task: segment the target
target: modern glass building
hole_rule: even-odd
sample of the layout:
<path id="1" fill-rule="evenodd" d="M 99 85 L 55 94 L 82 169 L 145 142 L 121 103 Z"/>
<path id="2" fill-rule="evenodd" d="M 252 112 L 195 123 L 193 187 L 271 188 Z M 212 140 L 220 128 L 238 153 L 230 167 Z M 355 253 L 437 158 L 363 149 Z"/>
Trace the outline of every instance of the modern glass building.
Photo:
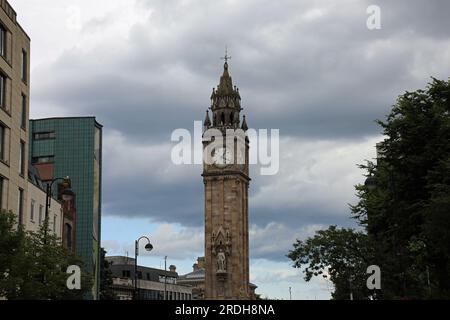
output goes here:
<path id="1" fill-rule="evenodd" d="M 98 123 L 94 117 L 73 117 L 71 118 L 55 118 L 30 120 L 30 132 L 29 155 L 31 163 L 35 168 L 43 181 L 49 181 L 55 178 L 70 176 L 72 184 L 72 189 L 76 195 L 76 252 L 84 261 L 86 270 L 94 275 L 94 284 L 92 295 L 88 294 L 88 298 L 97 299 L 99 284 L 99 270 L 101 233 L 101 206 L 102 140 L 102 125 Z M 55 194 L 58 187 L 55 183 Z"/>

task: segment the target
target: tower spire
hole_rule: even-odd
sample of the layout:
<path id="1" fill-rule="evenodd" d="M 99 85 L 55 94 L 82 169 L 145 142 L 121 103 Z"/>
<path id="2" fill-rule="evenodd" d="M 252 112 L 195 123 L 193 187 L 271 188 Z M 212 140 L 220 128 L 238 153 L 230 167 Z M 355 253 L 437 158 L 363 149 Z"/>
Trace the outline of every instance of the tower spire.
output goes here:
<path id="1" fill-rule="evenodd" d="M 225 60 L 223 75 L 220 77 L 220 81 L 217 89 L 213 89 L 211 97 L 212 126 L 219 127 L 231 127 L 238 128 L 240 123 L 241 100 L 238 88 L 234 86 L 228 70 L 228 62 L 231 58 L 228 53 L 227 47 L 225 50 L 225 56 L 220 59 Z"/>

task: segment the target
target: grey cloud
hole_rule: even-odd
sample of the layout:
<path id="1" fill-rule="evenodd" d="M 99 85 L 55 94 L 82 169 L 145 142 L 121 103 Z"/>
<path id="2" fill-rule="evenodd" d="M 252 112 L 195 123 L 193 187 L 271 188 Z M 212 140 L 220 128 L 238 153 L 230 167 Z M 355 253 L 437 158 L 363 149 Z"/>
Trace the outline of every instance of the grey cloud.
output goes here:
<path id="1" fill-rule="evenodd" d="M 111 43 L 87 52 L 81 51 L 68 52 L 52 67 L 36 72 L 46 74 L 47 84 L 37 86 L 36 98 L 51 103 L 65 104 L 77 113 L 96 113 L 107 126 L 115 128 L 138 139 L 160 139 L 170 133 L 173 128 L 190 126 L 193 119 L 201 119 L 208 105 L 211 88 L 217 84 L 222 69 L 218 58 L 226 42 L 231 47 L 234 58 L 231 68 L 235 83 L 241 87 L 245 112 L 255 127 L 283 128 L 287 134 L 316 137 L 354 137 L 371 135 L 378 132 L 372 121 L 384 116 L 395 99 L 402 91 L 423 85 L 410 75 L 415 56 L 407 39 L 397 39 L 395 29 L 387 26 L 379 33 L 369 32 L 365 27 L 365 5 L 353 2 L 331 6 L 322 18 L 305 22 L 300 15 L 315 6 L 295 1 L 288 1 L 284 5 L 271 1 L 262 3 L 251 1 L 242 5 L 235 4 L 229 7 L 205 2 L 191 2 L 191 7 L 185 8 L 173 3 L 164 4 L 153 2 L 148 4 L 154 11 L 146 24 L 136 24 L 130 31 L 130 39 Z M 391 6 L 386 13 L 401 19 L 401 6 Z M 377 41 L 387 41 L 384 45 L 376 46 Z M 210 14 L 204 15 L 207 10 L 211 10 Z"/>
<path id="2" fill-rule="evenodd" d="M 384 27 L 391 32 L 410 32 L 417 36 L 425 36 L 431 38 L 450 39 L 450 20 L 447 15 L 450 11 L 450 3 L 446 1 L 433 0 L 429 1 L 416 0 L 406 1 L 398 1 L 378 0 L 377 3 L 380 7 L 382 11 L 383 23 Z"/>
<path id="3" fill-rule="evenodd" d="M 400 93 L 423 87 L 429 76 L 448 77 L 448 58 L 445 54 L 450 42 L 448 34 L 450 20 L 445 18 L 449 4 L 437 1 L 377 1 L 382 8 L 383 30 L 370 32 L 366 27 L 368 1 L 229 1 L 151 1 L 139 0 L 139 10 L 149 10 L 148 19 L 133 23 L 127 37 L 102 37 L 99 32 L 98 45 L 68 49 L 56 61 L 34 69 L 32 106 L 58 105 L 69 115 L 96 115 L 105 128 L 104 209 L 104 215 L 149 217 L 156 222 L 180 223 L 185 226 L 198 227 L 203 223 L 203 197 L 200 167 L 175 168 L 171 166 L 167 149 L 153 148 L 157 145 L 169 145 L 171 131 L 177 128 L 192 128 L 193 120 L 201 120 L 207 107 L 212 87 L 217 85 L 222 69 L 223 48 L 227 43 L 233 58 L 230 67 L 234 83 L 239 86 L 250 127 L 259 128 L 279 128 L 283 137 L 291 137 L 294 141 L 329 142 L 321 150 L 307 149 L 304 143 L 295 144 L 299 157 L 284 159 L 281 166 L 287 170 L 274 177 L 254 177 L 251 188 L 250 217 L 252 223 L 262 229 L 273 221 L 293 227 L 285 231 L 293 236 L 304 225 L 351 225 L 346 202 L 353 198 L 352 184 L 362 181 L 362 176 L 356 177 L 356 164 L 364 161 L 364 156 L 351 147 L 375 143 L 367 138 L 379 134 L 380 130 L 374 123 L 375 119 L 383 118 Z M 103 23 L 113 23 L 115 17 L 104 14 L 84 25 L 85 30 L 102 28 Z M 261 252 L 254 248 L 256 255 L 276 257 L 284 254 L 285 248 Z M 317 166 L 328 175 L 317 178 Z M 118 132 L 124 140 L 107 139 Z M 326 154 L 325 150 L 334 150 L 336 157 Z M 312 171 L 314 180 L 306 179 Z M 301 172 L 306 167 L 310 172 Z"/>
<path id="4" fill-rule="evenodd" d="M 353 196 L 353 185 L 363 181 L 363 177 L 356 164 L 372 157 L 373 149 L 378 138 L 356 142 L 348 141 L 311 141 L 288 138 L 281 141 L 280 150 L 280 172 L 274 176 L 261 176 L 257 165 L 252 167 L 249 210 L 251 223 L 261 227 L 274 221 L 288 225 L 321 224 L 355 225 L 349 218 L 349 209 L 347 204 L 355 201 Z M 105 161 L 103 194 L 104 202 L 104 215 L 145 217 L 157 222 L 179 223 L 188 226 L 199 226 L 203 224 L 203 185 L 201 175 L 202 169 L 200 165 L 188 165 L 176 166 L 170 162 L 171 144 L 150 147 L 133 143 L 121 136 L 110 138 L 116 134 L 110 133 L 105 141 L 104 157 L 111 160 Z"/>
<path id="5" fill-rule="evenodd" d="M 84 33 L 101 32 L 103 28 L 104 28 L 111 24 L 113 21 L 110 16 L 106 15 L 105 16 L 92 19 L 83 24 L 81 31 Z"/>

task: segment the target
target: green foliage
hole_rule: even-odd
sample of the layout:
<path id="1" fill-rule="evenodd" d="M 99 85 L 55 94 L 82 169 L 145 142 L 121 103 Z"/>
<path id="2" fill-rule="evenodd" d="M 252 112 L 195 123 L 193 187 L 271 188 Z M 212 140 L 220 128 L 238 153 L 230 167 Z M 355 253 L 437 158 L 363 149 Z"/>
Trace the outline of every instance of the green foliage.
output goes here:
<path id="1" fill-rule="evenodd" d="M 367 241 L 358 243 L 358 249 L 370 253 L 372 262 L 382 269 L 382 289 L 379 296 L 386 299 L 405 299 L 450 298 L 450 90 L 450 82 L 433 79 L 426 89 L 406 93 L 399 97 L 391 112 L 384 121 L 378 121 L 386 138 L 378 147 L 379 158 L 376 163 L 369 162 L 359 167 L 367 172 L 366 176 L 373 176 L 376 182 L 376 188 L 371 190 L 363 185 L 355 186 L 359 202 L 351 207 L 352 217 L 365 229 Z M 352 261 L 351 252 L 336 244 L 342 244 L 340 238 L 347 237 L 345 230 L 328 229 L 329 234 L 318 233 L 315 237 L 304 242 L 298 242 L 290 256 L 297 268 L 311 263 L 322 271 L 325 266 L 338 270 L 342 267 L 342 261 L 330 258 L 330 254 L 318 256 L 314 259 L 304 259 L 307 254 L 325 247 L 336 255 L 343 255 L 342 259 Z M 338 278 L 332 278 L 337 293 L 345 287 Z M 354 268 L 351 264 L 339 273 L 352 273 Z M 308 280 L 310 274 L 305 269 Z"/>
<path id="2" fill-rule="evenodd" d="M 26 262 L 23 249 L 26 239 L 26 235 L 22 227 L 20 225 L 17 229 L 15 215 L 11 212 L 0 212 L 0 296 L 6 296 L 7 292 L 14 290 L 16 285 L 14 275 L 16 273 L 16 269 L 27 263 Z"/>
<path id="3" fill-rule="evenodd" d="M 73 255 L 62 246 L 58 238 L 50 232 L 44 231 L 49 228 L 47 219 L 37 233 L 25 233 L 21 226 L 17 227 L 15 216 L 12 212 L 0 212 L 0 295 L 5 297 L 9 300 L 53 300 L 82 299 L 83 293 L 91 288 L 92 284 L 91 276 L 82 271 L 81 280 L 82 290 L 68 290 L 66 283 L 68 276 L 66 270 L 69 265 L 83 266 L 82 261 Z"/>
<path id="4" fill-rule="evenodd" d="M 294 267 L 299 268 L 304 267 L 305 280 L 310 281 L 313 276 L 321 276 L 329 280 L 335 284 L 335 291 L 332 298 L 339 299 L 349 299 L 351 290 L 355 299 L 362 299 L 367 298 L 370 294 L 365 286 L 367 277 L 366 272 L 367 266 L 372 265 L 373 254 L 368 243 L 369 239 L 365 233 L 356 231 L 351 229 L 340 229 L 335 226 L 331 226 L 326 230 L 317 231 L 315 236 L 303 241 L 298 240 L 294 245 L 294 249 L 288 253 L 288 257 L 294 261 Z"/>

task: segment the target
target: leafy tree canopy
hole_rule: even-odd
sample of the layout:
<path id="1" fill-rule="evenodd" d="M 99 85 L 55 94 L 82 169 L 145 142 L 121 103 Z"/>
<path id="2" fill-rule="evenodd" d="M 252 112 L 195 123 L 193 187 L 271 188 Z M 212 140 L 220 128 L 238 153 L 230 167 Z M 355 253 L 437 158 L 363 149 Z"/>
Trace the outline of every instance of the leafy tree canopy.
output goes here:
<path id="1" fill-rule="evenodd" d="M 366 171 L 366 177 L 371 177 L 372 190 L 364 185 L 355 186 L 359 202 L 351 206 L 351 215 L 364 229 L 364 233 L 332 227 L 303 242 L 298 241 L 288 256 L 294 261 L 294 267 L 308 266 L 304 269 L 307 281 L 327 268 L 339 274 L 360 274 L 354 269 L 356 265 L 364 260 L 356 260 L 352 248 L 356 246 L 359 252 L 365 252 L 365 265 L 369 262 L 381 266 L 383 285 L 379 296 L 385 298 L 411 299 L 438 298 L 450 298 L 450 81 L 444 81 L 433 78 L 425 90 L 407 92 L 399 97 L 385 121 L 376 121 L 381 127 L 386 138 L 377 146 L 378 158 L 376 162 L 369 161 L 359 167 Z M 345 281 L 330 274 L 336 290 L 335 297 L 339 298 L 338 291 L 345 291 Z"/>

